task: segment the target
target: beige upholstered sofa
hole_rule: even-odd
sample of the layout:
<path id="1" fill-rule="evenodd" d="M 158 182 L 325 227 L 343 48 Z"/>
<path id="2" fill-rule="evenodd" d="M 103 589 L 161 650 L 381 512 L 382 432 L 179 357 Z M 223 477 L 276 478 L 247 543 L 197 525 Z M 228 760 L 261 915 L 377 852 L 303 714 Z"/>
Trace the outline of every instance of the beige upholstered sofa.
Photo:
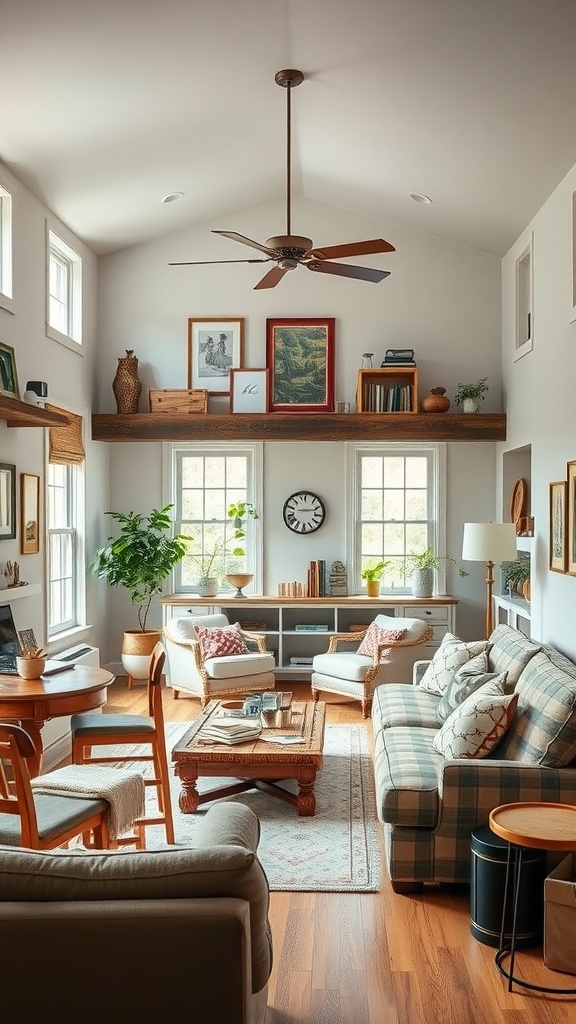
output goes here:
<path id="1" fill-rule="evenodd" d="M 267 985 L 272 959 L 271 936 L 267 917 L 269 893 L 266 877 L 256 854 L 260 825 L 254 812 L 240 804 L 214 804 L 201 823 L 194 848 L 175 847 L 152 851 L 114 852 L 61 851 L 49 853 L 0 846 L 0 947 L 2 951 L 1 1018 L 8 1024 L 20 1020 L 36 1024 L 134 1024 L 158 1024 L 193 1020 L 208 1024 L 262 1024 L 266 1013 Z"/>

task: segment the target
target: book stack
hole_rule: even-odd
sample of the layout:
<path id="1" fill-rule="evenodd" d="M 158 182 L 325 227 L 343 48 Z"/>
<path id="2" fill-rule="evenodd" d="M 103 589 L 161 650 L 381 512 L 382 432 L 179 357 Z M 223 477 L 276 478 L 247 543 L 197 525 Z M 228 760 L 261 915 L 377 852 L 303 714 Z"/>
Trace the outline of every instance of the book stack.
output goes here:
<path id="1" fill-rule="evenodd" d="M 254 721 L 240 720 L 236 718 L 214 717 L 201 730 L 200 735 L 201 739 L 231 745 L 256 740 L 260 735 L 262 728 L 259 720 Z"/>
<path id="2" fill-rule="evenodd" d="M 311 561 L 310 563 L 307 575 L 307 597 L 322 597 L 327 596 L 327 574 L 326 563 L 324 559 Z"/>
<path id="3" fill-rule="evenodd" d="M 386 352 L 384 361 L 381 363 L 381 367 L 398 366 L 416 366 L 414 349 L 388 349 Z"/>

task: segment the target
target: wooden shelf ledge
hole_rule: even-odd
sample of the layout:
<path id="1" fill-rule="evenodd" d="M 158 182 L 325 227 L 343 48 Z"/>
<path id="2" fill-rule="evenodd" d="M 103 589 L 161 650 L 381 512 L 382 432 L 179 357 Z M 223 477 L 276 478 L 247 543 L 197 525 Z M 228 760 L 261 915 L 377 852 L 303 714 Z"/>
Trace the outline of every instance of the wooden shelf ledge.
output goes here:
<path id="1" fill-rule="evenodd" d="M 506 439 L 506 414 L 417 414 L 403 413 L 377 414 L 201 414 L 173 415 L 169 413 L 137 413 L 133 414 L 93 414 L 92 419 L 92 437 L 94 441 L 117 442 L 195 441 L 406 441 L 502 441 Z"/>
<path id="2" fill-rule="evenodd" d="M 0 419 L 5 420 L 8 427 L 45 427 L 65 425 L 69 422 L 66 415 L 49 411 L 42 407 L 30 404 L 8 396 L 0 395 Z"/>

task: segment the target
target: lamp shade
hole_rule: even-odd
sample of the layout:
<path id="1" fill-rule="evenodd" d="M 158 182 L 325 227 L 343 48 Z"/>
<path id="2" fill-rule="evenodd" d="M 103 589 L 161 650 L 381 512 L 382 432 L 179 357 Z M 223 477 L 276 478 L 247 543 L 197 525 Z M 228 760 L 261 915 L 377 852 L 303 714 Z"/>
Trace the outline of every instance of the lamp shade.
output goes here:
<path id="1" fill-rule="evenodd" d="M 464 523 L 464 529 L 462 555 L 463 560 L 499 563 L 503 561 L 515 561 L 517 557 L 517 540 L 515 523 L 491 523 Z"/>

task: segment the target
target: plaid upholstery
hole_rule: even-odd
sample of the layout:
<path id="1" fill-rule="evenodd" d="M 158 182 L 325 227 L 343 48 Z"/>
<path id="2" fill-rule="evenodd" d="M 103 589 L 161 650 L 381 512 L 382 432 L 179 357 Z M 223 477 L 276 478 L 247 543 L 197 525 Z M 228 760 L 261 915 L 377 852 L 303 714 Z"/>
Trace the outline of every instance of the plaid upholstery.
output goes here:
<path id="1" fill-rule="evenodd" d="M 515 726 L 487 759 L 447 760 L 432 748 L 432 739 L 438 726 L 429 718 L 437 698 L 420 690 L 418 684 L 428 662 L 415 662 L 413 687 L 390 684 L 376 688 L 373 707 L 376 788 L 379 815 L 383 823 L 386 857 L 391 880 L 401 882 L 468 882 L 470 878 L 470 833 L 476 826 L 487 824 L 490 811 L 501 804 L 522 801 L 546 801 L 576 804 L 576 666 L 554 649 L 535 644 L 509 626 L 499 625 L 490 636 L 489 671 L 506 672 L 519 693 L 519 721 L 524 715 L 531 728 L 522 731 L 517 757 L 510 757 Z M 549 767 L 551 758 L 568 767 Z M 542 747 L 541 763 L 532 755 Z"/>
<path id="2" fill-rule="evenodd" d="M 569 764 L 576 756 L 576 675 L 570 675 L 551 661 L 543 651 L 531 658 L 517 683 L 516 690 L 519 696 L 516 716 L 511 728 L 498 748 L 498 756 L 515 761 L 536 763 L 550 767 L 560 768 Z"/>

